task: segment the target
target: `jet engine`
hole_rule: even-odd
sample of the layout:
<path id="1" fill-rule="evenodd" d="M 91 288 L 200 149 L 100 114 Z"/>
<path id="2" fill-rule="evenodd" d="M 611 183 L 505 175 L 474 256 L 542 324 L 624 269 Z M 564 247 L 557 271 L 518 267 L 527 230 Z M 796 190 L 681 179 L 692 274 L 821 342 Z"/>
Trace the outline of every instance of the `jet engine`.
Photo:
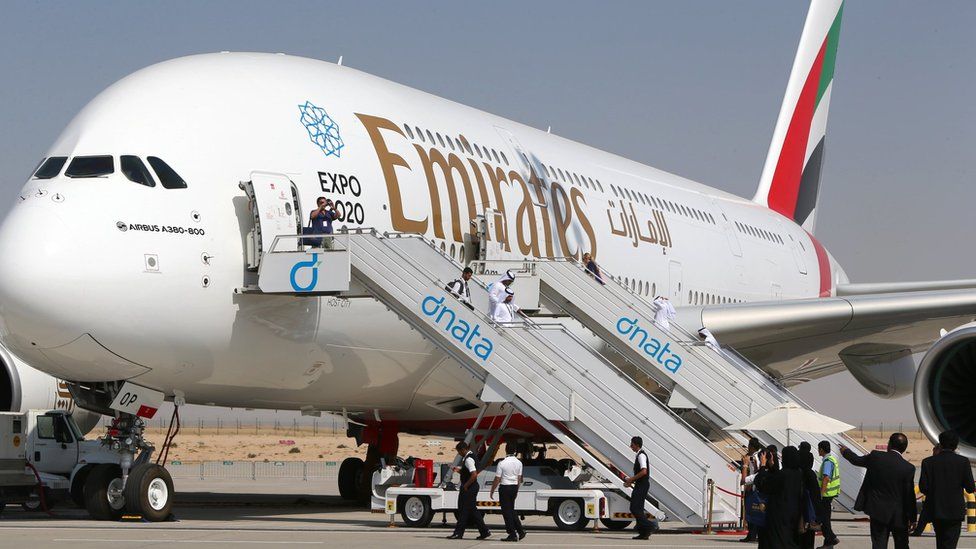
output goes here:
<path id="1" fill-rule="evenodd" d="M 976 382 L 976 322 L 959 327 L 946 334 L 931 347 L 922 360 L 914 384 L 914 404 L 916 415 L 923 430 L 931 441 L 936 441 L 942 431 L 953 430 L 960 436 L 958 452 L 972 460 L 976 459 Z"/>
<path id="2" fill-rule="evenodd" d="M 66 383 L 33 368 L 0 345 L 0 412 L 23 412 L 29 409 L 59 409 L 71 411 L 76 422 L 83 433 L 89 432 L 97 425 L 101 415 L 76 407 L 69 391 Z"/>

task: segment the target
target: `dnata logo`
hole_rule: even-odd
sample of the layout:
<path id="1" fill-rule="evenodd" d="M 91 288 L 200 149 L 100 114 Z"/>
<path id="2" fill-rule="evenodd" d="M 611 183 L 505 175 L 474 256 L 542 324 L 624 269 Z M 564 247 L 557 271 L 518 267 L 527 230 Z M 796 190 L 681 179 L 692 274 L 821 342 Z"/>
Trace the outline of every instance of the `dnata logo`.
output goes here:
<path id="1" fill-rule="evenodd" d="M 445 297 L 436 298 L 428 295 L 421 303 L 421 309 L 424 315 L 433 318 L 436 325 L 440 327 L 459 343 L 463 344 L 467 349 L 472 351 L 481 360 L 486 361 L 493 350 L 493 342 L 481 335 L 480 324 L 476 324 L 472 327 L 468 322 L 462 319 L 458 319 L 455 311 L 444 304 Z"/>
<path id="2" fill-rule="evenodd" d="M 290 283 L 293 289 L 298 292 L 307 292 L 312 290 L 317 286 L 318 270 L 321 263 L 318 259 L 318 253 L 313 253 L 308 261 L 299 261 L 293 266 L 290 272 Z M 310 282 L 303 286 L 299 284 L 297 279 L 299 271 L 310 267 L 311 271 Z"/>
<path id="3" fill-rule="evenodd" d="M 301 114 L 300 120 L 306 129 L 312 143 L 319 147 L 326 156 L 333 156 L 340 157 L 344 143 L 340 135 L 337 123 L 329 116 L 325 110 L 307 101 L 304 105 L 298 105 Z"/>
<path id="4" fill-rule="evenodd" d="M 638 327 L 636 318 L 632 320 L 622 316 L 615 325 L 619 335 L 628 336 L 628 340 L 652 359 L 661 364 L 670 372 L 676 373 L 682 363 L 682 358 L 671 351 L 669 342 L 662 345 L 659 340 L 651 336 L 645 329 Z"/>

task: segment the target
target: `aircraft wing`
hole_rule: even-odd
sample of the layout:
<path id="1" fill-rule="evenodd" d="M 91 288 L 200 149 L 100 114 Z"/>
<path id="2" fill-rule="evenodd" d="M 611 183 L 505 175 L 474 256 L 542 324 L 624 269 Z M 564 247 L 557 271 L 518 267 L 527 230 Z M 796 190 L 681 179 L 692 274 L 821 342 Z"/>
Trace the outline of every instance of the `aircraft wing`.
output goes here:
<path id="1" fill-rule="evenodd" d="M 940 329 L 948 330 L 976 320 L 976 287 L 966 289 L 906 291 L 894 293 L 869 293 L 823 298 L 708 306 L 680 313 L 689 326 L 695 320 L 712 332 L 723 345 L 731 347 L 790 386 L 844 370 L 842 355 L 885 362 L 884 358 L 924 352 L 941 337 Z M 688 315 L 701 316 L 692 320 Z"/>

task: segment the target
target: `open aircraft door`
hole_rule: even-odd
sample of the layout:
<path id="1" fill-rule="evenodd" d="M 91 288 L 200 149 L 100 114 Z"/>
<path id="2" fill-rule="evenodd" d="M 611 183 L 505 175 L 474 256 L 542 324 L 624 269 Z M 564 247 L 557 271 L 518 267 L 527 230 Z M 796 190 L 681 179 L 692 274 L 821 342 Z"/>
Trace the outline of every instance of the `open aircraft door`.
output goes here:
<path id="1" fill-rule="evenodd" d="M 253 270 L 258 268 L 262 254 L 270 249 L 276 237 L 280 235 L 295 235 L 301 233 L 301 216 L 297 193 L 290 179 L 282 174 L 253 171 L 250 180 L 241 182 L 240 186 L 248 196 L 250 209 L 254 222 L 253 227 L 247 236 L 247 267 Z M 297 239 L 279 242 L 278 251 L 298 250 L 300 245 Z"/>
<path id="2" fill-rule="evenodd" d="M 714 209 L 719 215 L 717 220 L 725 235 L 731 252 L 737 257 L 742 257 L 742 249 L 734 228 L 731 221 L 726 214 L 719 203 L 713 197 L 710 200 Z"/>

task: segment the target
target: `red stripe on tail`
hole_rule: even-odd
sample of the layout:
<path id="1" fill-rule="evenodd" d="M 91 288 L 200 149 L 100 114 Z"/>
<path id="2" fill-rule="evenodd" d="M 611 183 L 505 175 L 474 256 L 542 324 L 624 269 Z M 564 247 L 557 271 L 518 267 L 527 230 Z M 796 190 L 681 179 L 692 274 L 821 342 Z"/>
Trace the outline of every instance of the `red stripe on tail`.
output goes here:
<path id="1" fill-rule="evenodd" d="M 829 257 L 823 245 L 811 234 L 807 233 L 814 247 L 817 257 L 819 273 L 819 297 L 830 297 L 832 293 L 831 271 Z"/>
<path id="2" fill-rule="evenodd" d="M 769 207 L 793 220 L 796 207 L 809 133 L 816 105 L 817 96 L 824 58 L 827 47 L 827 39 L 825 39 L 811 68 L 800 94 L 783 143 L 772 181 L 767 202 Z"/>

